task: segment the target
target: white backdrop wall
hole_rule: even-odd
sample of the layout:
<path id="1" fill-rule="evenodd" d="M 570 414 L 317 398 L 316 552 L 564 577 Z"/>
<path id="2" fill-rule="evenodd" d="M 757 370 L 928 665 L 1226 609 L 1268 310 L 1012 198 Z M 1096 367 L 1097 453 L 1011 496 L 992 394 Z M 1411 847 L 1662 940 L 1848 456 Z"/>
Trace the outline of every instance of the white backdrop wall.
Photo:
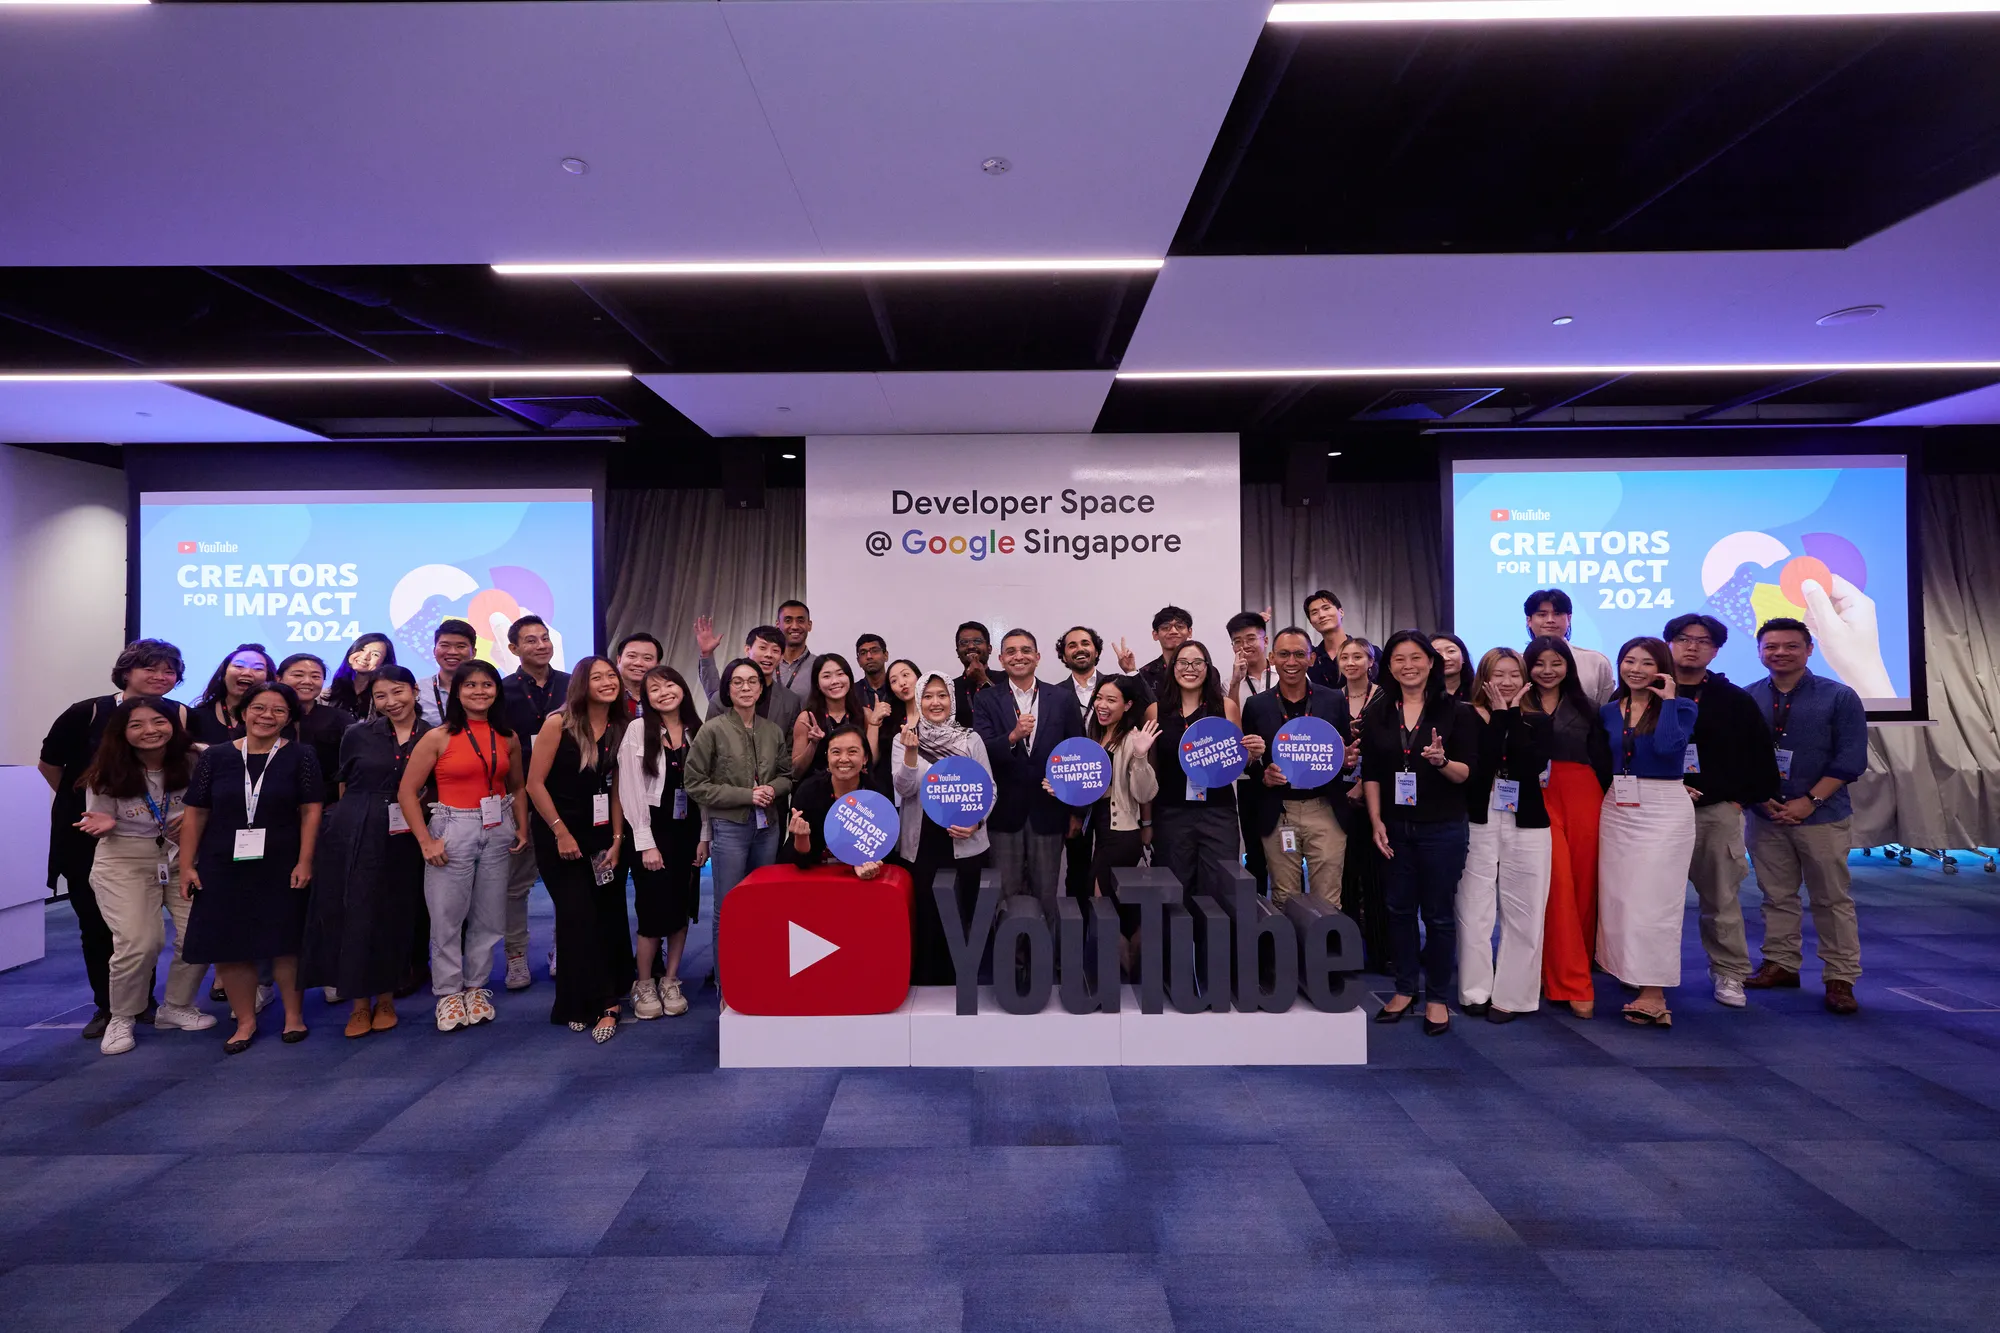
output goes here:
<path id="1" fill-rule="evenodd" d="M 1152 613 L 1169 601 L 1187 608 L 1211 653 L 1227 654 L 1222 624 L 1240 608 L 1242 547 L 1238 439 L 1234 434 L 820 437 L 807 441 L 805 599 L 814 615 L 813 647 L 847 654 L 862 631 L 882 634 L 894 656 L 909 656 L 925 669 L 955 674 L 954 631 L 964 619 L 984 622 L 997 640 L 1010 628 L 1028 627 L 1041 642 L 1044 679 L 1059 675 L 1056 642 L 1071 624 L 1094 626 L 1111 645 L 1123 636 L 1142 664 L 1158 654 L 1149 636 Z"/>

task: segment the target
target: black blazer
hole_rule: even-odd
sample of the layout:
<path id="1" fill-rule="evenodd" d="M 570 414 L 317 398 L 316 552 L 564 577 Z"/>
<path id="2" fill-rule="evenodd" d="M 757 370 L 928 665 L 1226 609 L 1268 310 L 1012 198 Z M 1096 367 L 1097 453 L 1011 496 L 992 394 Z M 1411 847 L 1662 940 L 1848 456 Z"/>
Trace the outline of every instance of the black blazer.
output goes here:
<path id="1" fill-rule="evenodd" d="M 1515 813 L 1517 827 L 1528 829 L 1551 827 L 1540 779 L 1549 761 L 1553 740 L 1553 723 L 1548 716 L 1516 709 L 1498 710 L 1480 724 L 1478 757 L 1465 786 L 1469 820 L 1475 823 L 1488 823 L 1493 785 L 1500 773 L 1504 753 L 1506 777 L 1520 783 L 1518 809 Z"/>
<path id="2" fill-rule="evenodd" d="M 1337 778 L 1316 788 L 1304 789 L 1288 786 L 1274 788 L 1263 786 L 1263 773 L 1272 761 L 1270 747 L 1285 718 L 1283 701 L 1277 687 L 1252 696 L 1241 706 L 1244 733 L 1261 735 L 1266 745 L 1265 756 L 1247 765 L 1244 779 L 1256 792 L 1256 826 L 1261 837 L 1275 831 L 1286 793 L 1296 796 L 1310 794 L 1333 803 L 1337 816 L 1346 800 L 1346 789 L 1353 784 Z M 1353 739 L 1352 725 L 1345 693 L 1313 684 L 1307 680 L 1306 714 L 1332 723 L 1345 744 Z"/>
<path id="3" fill-rule="evenodd" d="M 973 695 L 973 726 L 985 743 L 997 787 L 995 806 L 987 822 L 991 831 L 1012 832 L 1028 827 L 1040 834 L 1066 834 L 1071 809 L 1042 789 L 1049 754 L 1063 741 L 1084 736 L 1084 723 L 1070 686 L 1037 681 L 1036 727 L 1028 743 L 1010 743 L 1007 738 L 1019 717 L 1011 686 L 1003 681 Z"/>

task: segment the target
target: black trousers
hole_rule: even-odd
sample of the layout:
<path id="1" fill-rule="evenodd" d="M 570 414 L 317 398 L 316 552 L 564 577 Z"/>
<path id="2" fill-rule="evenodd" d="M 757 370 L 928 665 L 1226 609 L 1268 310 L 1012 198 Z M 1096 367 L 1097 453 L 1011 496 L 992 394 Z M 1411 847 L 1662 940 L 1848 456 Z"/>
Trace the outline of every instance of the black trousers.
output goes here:
<path id="1" fill-rule="evenodd" d="M 1258 894 L 1268 896 L 1270 889 L 1268 866 L 1259 829 L 1262 819 L 1263 790 L 1260 785 L 1245 781 L 1237 784 L 1237 803 L 1239 815 L 1239 826 L 1243 837 L 1245 871 L 1255 882 Z"/>
<path id="2" fill-rule="evenodd" d="M 112 933 L 102 914 L 90 882 L 96 842 L 85 837 L 79 844 L 67 839 L 59 855 L 58 867 L 79 923 L 81 946 L 88 981 L 96 1009 L 109 1011 L 109 964 L 113 949 Z"/>
<path id="3" fill-rule="evenodd" d="M 1071 897 L 1085 898 L 1091 896 L 1093 877 L 1092 870 L 1094 857 L 1093 848 L 1097 839 L 1096 812 L 1092 811 L 1081 832 L 1075 837 L 1065 839 L 1064 848 L 1066 858 L 1065 889 Z"/>

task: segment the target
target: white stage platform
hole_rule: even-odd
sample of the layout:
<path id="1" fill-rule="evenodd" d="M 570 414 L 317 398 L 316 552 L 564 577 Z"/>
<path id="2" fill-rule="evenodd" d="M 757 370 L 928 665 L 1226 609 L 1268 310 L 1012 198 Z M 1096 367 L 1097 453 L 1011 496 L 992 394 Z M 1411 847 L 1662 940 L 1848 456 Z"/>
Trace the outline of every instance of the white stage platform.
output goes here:
<path id="1" fill-rule="evenodd" d="M 989 987 L 981 987 L 979 1014 L 958 1016 L 953 987 L 916 987 L 898 1011 L 877 1015 L 814 1017 L 752 1016 L 724 1008 L 720 1016 L 720 1065 L 737 1068 L 838 1068 L 887 1067 L 1365 1065 L 1367 1014 L 1359 1008 L 1342 1014 L 1322 1014 L 1302 998 L 1286 1013 L 1141 1014 L 1135 988 L 1125 987 L 1120 1013 L 1075 1015 L 1064 1012 L 1054 994 L 1041 1014 L 1016 1015 L 1000 1010 Z"/>

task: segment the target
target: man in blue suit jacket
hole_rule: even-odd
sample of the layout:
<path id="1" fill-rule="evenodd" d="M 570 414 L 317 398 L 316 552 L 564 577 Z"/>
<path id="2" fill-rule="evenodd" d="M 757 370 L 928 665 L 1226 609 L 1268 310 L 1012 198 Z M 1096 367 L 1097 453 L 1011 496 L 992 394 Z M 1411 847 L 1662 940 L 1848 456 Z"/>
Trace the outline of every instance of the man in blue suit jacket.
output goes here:
<path id="1" fill-rule="evenodd" d="M 1005 896 L 1025 894 L 1039 897 L 1050 920 L 1054 921 L 1064 839 L 1072 810 L 1045 791 L 1042 785 L 1049 755 L 1062 741 L 1084 736 L 1083 721 L 1073 690 L 1066 685 L 1041 682 L 1035 678 L 1040 659 L 1036 637 L 1024 628 L 1004 634 L 999 655 L 1006 681 L 973 695 L 973 726 L 984 742 L 995 778 L 996 802 L 987 824 Z"/>

